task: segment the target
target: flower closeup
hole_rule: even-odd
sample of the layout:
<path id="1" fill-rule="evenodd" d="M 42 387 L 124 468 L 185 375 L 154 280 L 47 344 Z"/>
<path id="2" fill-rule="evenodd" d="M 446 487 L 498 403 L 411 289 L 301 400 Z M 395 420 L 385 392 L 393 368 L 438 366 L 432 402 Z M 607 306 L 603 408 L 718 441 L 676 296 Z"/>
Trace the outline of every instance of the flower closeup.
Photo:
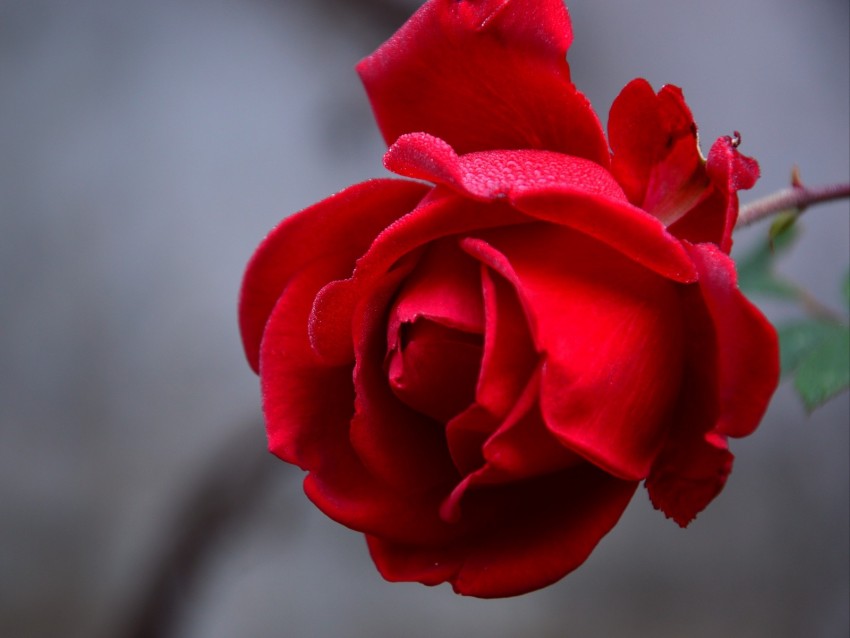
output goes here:
<path id="1" fill-rule="evenodd" d="M 656 93 L 643 79 L 629 83 L 611 106 L 607 139 L 590 104 L 571 82 L 566 56 L 573 34 L 562 0 L 429 0 L 394 36 L 357 66 L 388 147 L 385 167 L 406 179 L 377 179 L 353 186 L 281 222 L 261 244 L 247 268 L 240 299 L 240 326 L 247 357 L 260 379 L 270 450 L 307 471 L 305 493 L 326 515 L 364 534 L 377 569 L 390 581 L 450 582 L 458 593 L 484 597 L 512 596 L 550 585 L 580 565 L 620 517 L 642 480 L 654 505 L 684 527 L 720 492 L 733 465 L 727 438 L 747 436 L 757 427 L 779 378 L 775 330 L 739 291 L 729 253 L 738 209 L 737 190 L 751 187 L 759 175 L 757 162 L 740 154 L 730 138 L 717 139 L 705 160 L 700 154 L 695 123 L 679 89 L 668 85 Z"/>

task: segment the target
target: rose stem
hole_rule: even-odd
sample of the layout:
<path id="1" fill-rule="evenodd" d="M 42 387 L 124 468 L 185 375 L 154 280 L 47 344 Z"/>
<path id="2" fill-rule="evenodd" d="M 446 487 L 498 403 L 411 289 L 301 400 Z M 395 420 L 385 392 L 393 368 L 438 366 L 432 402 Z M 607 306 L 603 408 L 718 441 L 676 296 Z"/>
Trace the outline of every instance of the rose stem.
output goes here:
<path id="1" fill-rule="evenodd" d="M 736 228 L 743 228 L 771 215 L 790 209 L 801 211 L 810 205 L 850 197 L 850 183 L 845 183 L 815 187 L 808 187 L 800 185 L 794 185 L 745 205 L 741 207 L 737 221 Z"/>

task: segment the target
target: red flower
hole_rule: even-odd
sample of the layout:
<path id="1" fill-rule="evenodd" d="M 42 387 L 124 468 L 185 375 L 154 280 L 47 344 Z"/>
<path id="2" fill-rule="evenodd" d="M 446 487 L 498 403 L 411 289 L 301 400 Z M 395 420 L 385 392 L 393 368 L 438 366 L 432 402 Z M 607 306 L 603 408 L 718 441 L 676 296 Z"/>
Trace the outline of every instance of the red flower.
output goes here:
<path id="1" fill-rule="evenodd" d="M 694 122 L 678 88 L 666 86 L 657 95 L 643 79 L 628 84 L 612 107 L 609 126 L 611 152 L 592 108 L 571 82 L 565 55 L 571 40 L 570 20 L 560 0 L 430 0 L 397 34 L 358 66 L 389 149 L 384 162 L 393 172 L 428 182 L 383 179 L 358 184 L 283 221 L 260 246 L 246 272 L 239 317 L 246 353 L 260 379 L 270 447 L 276 455 L 309 471 L 304 488 L 313 502 L 335 520 L 365 533 L 375 563 L 385 578 L 435 584 L 449 580 L 459 593 L 490 597 L 520 594 L 553 583 L 581 564 L 618 519 L 642 479 L 655 506 L 684 526 L 718 494 L 732 466 L 726 438 L 745 436 L 755 429 L 778 382 L 778 356 L 774 329 L 737 289 L 733 263 L 727 255 L 737 212 L 737 190 L 753 185 L 759 168 L 725 137 L 715 142 L 706 161 L 699 154 Z"/>

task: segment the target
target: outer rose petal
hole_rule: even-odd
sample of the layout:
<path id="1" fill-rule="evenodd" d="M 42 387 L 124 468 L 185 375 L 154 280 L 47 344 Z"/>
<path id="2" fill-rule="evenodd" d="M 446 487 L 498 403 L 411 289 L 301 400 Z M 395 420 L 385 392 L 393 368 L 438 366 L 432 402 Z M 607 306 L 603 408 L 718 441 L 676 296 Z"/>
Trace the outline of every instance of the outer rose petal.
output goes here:
<path id="1" fill-rule="evenodd" d="M 757 425 L 778 382 L 778 357 L 775 331 L 759 312 L 737 291 L 733 263 L 715 245 L 706 244 L 690 248 L 701 275 L 699 286 L 688 291 L 690 296 L 684 299 L 689 311 L 686 340 L 689 350 L 684 386 L 668 440 L 646 483 L 653 504 L 682 526 L 686 526 L 722 489 L 731 470 L 733 458 L 727 447 L 726 436 L 747 436 Z"/>
<path id="2" fill-rule="evenodd" d="M 569 18 L 561 0 L 429 0 L 394 36 L 356 67 L 367 89 L 378 123 L 388 144 L 392 144 L 401 134 L 423 131 L 446 140 L 460 153 L 482 150 L 532 148 L 549 150 L 584 157 L 607 167 L 609 156 L 601 126 L 589 103 L 572 85 L 565 57 L 571 38 Z"/>
<path id="3" fill-rule="evenodd" d="M 722 435 L 742 437 L 752 433 L 762 418 L 779 380 L 779 357 L 776 331 L 758 309 L 748 301 L 738 289 L 734 265 L 731 259 L 710 243 L 688 247 L 700 274 L 700 288 L 716 330 L 718 351 L 719 407 L 720 411 L 715 431 Z"/>
<path id="4" fill-rule="evenodd" d="M 426 133 L 410 133 L 402 136 L 391 146 L 384 158 L 385 167 L 401 175 L 444 184 L 465 195 L 482 202 L 507 197 L 511 199 L 526 193 L 544 191 L 548 188 L 571 187 L 588 195 L 620 201 L 625 198 L 622 190 L 609 172 L 594 162 L 583 158 L 545 150 L 498 150 L 468 153 L 459 157 L 446 141 Z"/>
<path id="5" fill-rule="evenodd" d="M 656 95 L 646 80 L 638 79 L 627 85 L 613 103 L 609 118 L 609 133 L 613 154 L 612 171 L 628 195 L 629 201 L 657 217 L 678 237 L 696 243 L 710 242 L 718 245 L 727 253 L 731 247 L 731 235 L 737 216 L 737 190 L 752 187 L 758 175 L 758 166 L 755 161 L 738 153 L 728 138 L 722 138 L 713 145 L 707 164 L 699 152 L 696 126 L 679 88 L 667 85 Z"/>
<path id="6" fill-rule="evenodd" d="M 755 160 L 739 153 L 729 137 L 721 137 L 712 145 L 705 168 L 712 184 L 709 194 L 681 219 L 670 226 L 671 233 L 689 242 L 698 243 L 710 241 L 717 244 L 727 254 L 731 251 L 733 230 L 737 221 L 739 204 L 737 194 L 738 190 L 752 188 L 759 176 L 759 165 Z M 719 235 L 719 241 L 715 239 Z"/>
<path id="7" fill-rule="evenodd" d="M 328 279 L 334 279 L 349 276 L 356 258 L 364 252 L 377 234 L 399 217 L 414 208 L 429 189 L 424 185 L 400 180 L 373 180 L 353 186 L 284 220 L 263 241 L 248 264 L 240 292 L 239 319 L 244 348 L 253 370 L 258 371 L 260 342 L 269 316 L 276 302 L 292 277 L 309 264 L 319 261 L 334 263 L 336 267 L 329 270 Z"/>
<path id="8" fill-rule="evenodd" d="M 687 253 L 680 242 L 665 230 L 658 220 L 625 202 L 607 202 L 601 199 L 582 195 L 569 188 L 560 188 L 538 193 L 522 194 L 514 203 L 515 207 L 530 217 L 576 230 L 605 244 L 636 263 L 668 279 L 682 283 L 689 283 L 696 280 L 697 273 Z"/>
<path id="9" fill-rule="evenodd" d="M 471 493 L 464 505 L 464 517 L 486 519 L 490 522 L 473 536 L 451 544 L 426 546 L 395 543 L 372 535 L 367 535 L 370 552 L 381 574 L 389 581 L 417 581 L 431 586 L 449 580 L 457 593 L 487 598 L 520 595 L 555 582 L 582 564 L 601 539 L 615 525 L 635 491 L 637 483 L 618 480 L 587 463 L 559 473 Z"/>
<path id="10" fill-rule="evenodd" d="M 709 433 L 701 437 L 683 437 L 662 454 L 658 469 L 654 469 L 646 482 L 652 504 L 682 527 L 686 527 L 721 491 L 731 471 L 734 457 L 729 451 L 724 437 Z"/>
<path id="11" fill-rule="evenodd" d="M 264 413 L 270 450 L 285 461 L 296 464 L 307 470 L 323 465 L 328 431 L 346 431 L 353 412 L 354 393 L 350 366 L 331 367 L 320 365 L 311 349 L 306 334 L 306 320 L 316 293 L 334 271 L 333 264 L 326 262 L 314 262 L 292 276 L 274 309 L 266 327 L 260 355 L 261 385 Z M 334 401 L 326 401 L 328 395 L 336 397 Z"/>
<path id="12" fill-rule="evenodd" d="M 613 151 L 612 171 L 628 195 L 630 202 L 652 214 L 668 225 L 686 213 L 701 196 L 709 185 L 697 143 L 697 129 L 679 88 L 667 85 L 656 95 L 649 83 L 642 79 L 635 79 L 626 86 L 612 104 L 608 126 L 611 146 Z"/>
<path id="13" fill-rule="evenodd" d="M 467 197 L 483 201 L 498 201 L 505 198 L 530 217 L 574 228 L 603 241 L 640 263 L 669 278 L 681 281 L 694 281 L 696 273 L 681 243 L 668 233 L 657 219 L 624 201 L 625 196 L 608 171 L 584 159 L 543 151 L 491 151 L 458 156 L 446 142 L 427 134 L 416 133 L 403 136 L 390 148 L 385 157 L 387 168 L 405 176 L 433 181 L 447 186 Z"/>
<path id="14" fill-rule="evenodd" d="M 749 189 L 753 187 L 760 175 L 760 169 L 758 163 L 752 158 L 740 154 L 729 137 L 721 137 L 715 143 L 710 150 L 707 162 L 707 170 L 711 178 L 721 191 L 731 193 L 736 191 Z"/>
<path id="15" fill-rule="evenodd" d="M 349 423 L 353 410 L 354 397 L 350 366 L 328 367 L 318 362 L 307 340 L 306 319 L 316 291 L 327 278 L 333 265 L 320 261 L 312 264 L 294 275 L 273 311 L 263 341 L 261 357 L 261 387 L 270 450 L 281 458 L 311 472 L 305 481 L 305 491 L 318 507 L 334 520 L 365 532 L 379 531 L 385 536 L 410 542 L 445 542 L 459 533 L 439 519 L 437 512 L 445 490 L 433 495 L 430 509 L 424 496 L 415 502 L 379 481 L 367 471 L 353 452 L 349 439 Z"/>
<path id="16" fill-rule="evenodd" d="M 317 290 L 333 270 L 333 263 L 315 262 L 294 275 L 274 309 L 263 339 L 261 358 L 261 383 L 269 446 L 277 456 L 310 472 L 305 481 L 305 490 L 309 498 L 328 516 L 345 525 L 366 533 L 376 533 L 399 542 L 418 543 L 447 543 L 465 532 L 463 526 L 449 525 L 439 518 L 438 510 L 449 486 L 442 486 L 431 493 L 419 491 L 415 498 L 380 480 L 366 468 L 352 447 L 349 422 L 353 414 L 354 394 L 350 365 L 327 367 L 318 360 L 308 341 L 306 327 L 307 317 Z M 439 467 L 432 463 L 429 472 L 439 472 Z M 415 438 L 416 433 L 409 433 L 409 438 Z"/>

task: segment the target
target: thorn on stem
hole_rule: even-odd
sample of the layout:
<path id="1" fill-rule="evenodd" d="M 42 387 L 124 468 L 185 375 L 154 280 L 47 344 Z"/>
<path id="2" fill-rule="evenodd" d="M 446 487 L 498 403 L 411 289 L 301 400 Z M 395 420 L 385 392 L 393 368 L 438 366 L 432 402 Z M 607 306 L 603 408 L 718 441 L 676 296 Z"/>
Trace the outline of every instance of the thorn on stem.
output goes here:
<path id="1" fill-rule="evenodd" d="M 803 188 L 803 184 L 799 167 L 795 164 L 792 168 L 791 175 L 791 186 L 794 188 Z"/>

